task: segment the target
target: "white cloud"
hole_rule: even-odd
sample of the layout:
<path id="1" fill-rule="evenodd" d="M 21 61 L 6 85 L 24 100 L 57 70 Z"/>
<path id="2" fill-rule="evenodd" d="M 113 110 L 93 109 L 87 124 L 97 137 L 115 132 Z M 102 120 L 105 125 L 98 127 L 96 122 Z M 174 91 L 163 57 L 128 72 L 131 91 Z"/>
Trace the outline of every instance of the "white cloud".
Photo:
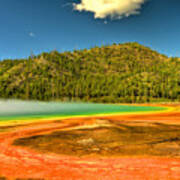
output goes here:
<path id="1" fill-rule="evenodd" d="M 31 37 L 35 37 L 35 34 L 32 32 L 30 32 L 29 35 Z"/>
<path id="2" fill-rule="evenodd" d="M 139 11 L 142 5 L 143 4 L 144 4 L 146 0 L 81 0 L 81 3 L 77 4 L 78 3 L 73 3 L 74 9 L 80 11 L 86 11 L 93 12 L 95 18 L 105 18 L 108 16 L 110 16 L 112 18 L 118 18 L 127 17 L 131 15 L 139 14 L 140 13 Z"/>

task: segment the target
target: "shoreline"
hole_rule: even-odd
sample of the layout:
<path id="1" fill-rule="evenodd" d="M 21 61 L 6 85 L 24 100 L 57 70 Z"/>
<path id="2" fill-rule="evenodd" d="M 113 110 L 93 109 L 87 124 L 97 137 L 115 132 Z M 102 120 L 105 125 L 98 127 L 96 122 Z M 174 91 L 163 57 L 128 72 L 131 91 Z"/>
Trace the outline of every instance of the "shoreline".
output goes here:
<path id="1" fill-rule="evenodd" d="M 119 104 L 117 105 L 122 105 L 146 107 L 151 107 L 164 108 L 161 110 L 154 110 L 144 111 L 130 112 L 126 112 L 102 113 L 87 114 L 79 115 L 57 115 L 49 117 L 30 117 L 19 119 L 17 116 L 15 119 L 3 120 L 0 119 L 0 127 L 10 125 L 8 126 L 20 125 L 24 125 L 34 123 L 39 123 L 56 121 L 61 120 L 80 118 L 93 118 L 108 117 L 125 116 L 144 115 L 149 115 L 162 113 L 177 112 L 175 111 L 179 109 L 171 105 L 163 104 L 149 104 L 145 103 L 147 104 Z M 114 104 L 112 105 L 116 105 L 118 104 Z"/>

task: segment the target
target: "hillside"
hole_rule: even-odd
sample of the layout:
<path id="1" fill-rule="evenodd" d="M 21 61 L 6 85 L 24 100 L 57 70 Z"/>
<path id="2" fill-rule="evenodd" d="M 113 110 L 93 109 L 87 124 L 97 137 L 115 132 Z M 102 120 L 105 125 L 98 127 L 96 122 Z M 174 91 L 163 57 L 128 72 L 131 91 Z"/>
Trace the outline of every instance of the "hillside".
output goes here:
<path id="1" fill-rule="evenodd" d="M 70 52 L 58 53 L 57 51 L 53 51 L 50 53 L 45 53 L 25 59 L 19 60 L 5 60 L 0 63 L 0 98 L 12 98 L 25 99 L 48 100 L 75 101 L 108 102 L 125 102 L 129 103 L 140 102 L 171 101 L 176 101 L 180 100 L 180 60 L 177 58 L 169 58 L 137 43 L 128 43 L 124 44 L 114 44 L 110 46 L 97 47 L 87 50 L 87 49 Z"/>

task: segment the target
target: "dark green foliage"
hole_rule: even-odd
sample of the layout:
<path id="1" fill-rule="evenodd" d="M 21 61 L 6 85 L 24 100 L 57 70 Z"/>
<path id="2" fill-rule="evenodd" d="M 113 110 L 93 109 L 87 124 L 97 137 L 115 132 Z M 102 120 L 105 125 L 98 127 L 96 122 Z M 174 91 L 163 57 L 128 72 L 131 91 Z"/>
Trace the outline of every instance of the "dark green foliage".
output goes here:
<path id="1" fill-rule="evenodd" d="M 50 53 L 42 53 L 41 55 L 31 57 L 25 60 L 5 60 L 0 63 L 0 98 L 7 98 L 30 99 L 42 100 L 83 101 L 102 102 L 107 103 L 111 102 L 115 103 L 122 102 L 132 103 L 145 102 L 168 101 L 178 101 L 180 98 L 180 62 L 179 58 L 169 58 L 137 43 L 128 43 L 124 44 L 114 44 L 111 46 L 104 46 L 100 48 L 96 47 L 89 50 L 82 50 L 71 52 L 58 53 L 56 50 Z"/>

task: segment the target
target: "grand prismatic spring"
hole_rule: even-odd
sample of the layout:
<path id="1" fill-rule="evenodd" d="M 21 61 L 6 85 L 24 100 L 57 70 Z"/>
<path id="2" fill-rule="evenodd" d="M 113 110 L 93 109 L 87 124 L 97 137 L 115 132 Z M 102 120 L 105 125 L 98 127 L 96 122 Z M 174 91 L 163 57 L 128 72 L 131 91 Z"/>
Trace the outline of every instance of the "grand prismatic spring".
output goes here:
<path id="1" fill-rule="evenodd" d="M 179 148 L 180 142 L 180 126 L 179 105 L 122 105 L 79 103 L 41 102 L 29 101 L 14 101 L 1 101 L 0 106 L 0 175 L 1 179 L 44 179 L 71 180 L 88 179 L 106 180 L 117 179 L 117 180 L 132 179 L 178 179 L 180 172 L 180 162 L 179 158 L 180 152 Z"/>
<path id="2" fill-rule="evenodd" d="M 166 0 L 162 1 L 154 0 L 0 0 L 0 131 L 0 180 L 180 180 L 180 42 L 180 0 Z"/>
<path id="3" fill-rule="evenodd" d="M 0 101 L 0 121 L 2 122 L 6 121 L 19 120 L 28 120 L 30 121 L 34 119 L 37 120 L 45 119 L 58 118 L 77 116 L 82 116 L 101 115 L 125 113 L 147 112 L 150 111 L 150 112 L 157 111 L 166 110 L 166 108 L 162 107 L 144 106 L 122 105 L 101 104 L 85 103 L 68 103 L 50 102 L 20 101 L 7 100 L 5 101 Z"/>

